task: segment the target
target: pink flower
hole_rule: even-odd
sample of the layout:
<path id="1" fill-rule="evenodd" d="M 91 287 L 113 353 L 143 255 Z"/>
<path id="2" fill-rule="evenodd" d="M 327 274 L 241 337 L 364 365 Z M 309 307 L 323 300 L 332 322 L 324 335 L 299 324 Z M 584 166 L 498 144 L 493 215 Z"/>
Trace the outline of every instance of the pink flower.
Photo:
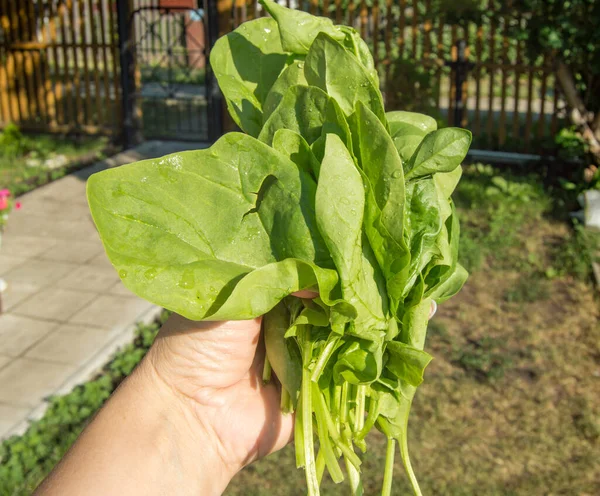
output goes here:
<path id="1" fill-rule="evenodd" d="M 5 198 L 10 196 L 11 195 L 10 190 L 6 189 L 2 189 L 1 191 L 0 189 L 0 198 Z"/>
<path id="2" fill-rule="evenodd" d="M 21 202 L 16 202 L 15 204 L 15 208 L 16 210 L 20 209 L 22 205 Z"/>
<path id="3" fill-rule="evenodd" d="M 0 210 L 4 210 L 8 208 L 8 200 L 6 196 L 0 196 Z"/>

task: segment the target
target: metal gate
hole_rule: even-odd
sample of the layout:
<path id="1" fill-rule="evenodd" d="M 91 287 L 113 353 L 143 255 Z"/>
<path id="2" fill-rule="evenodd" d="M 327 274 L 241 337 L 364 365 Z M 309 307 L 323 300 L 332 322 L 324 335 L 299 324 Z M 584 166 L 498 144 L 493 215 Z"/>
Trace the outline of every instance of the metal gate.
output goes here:
<path id="1" fill-rule="evenodd" d="M 209 119 L 209 114 L 213 107 L 210 89 L 212 80 L 208 59 L 210 29 L 208 1 L 197 0 L 136 0 L 131 3 L 119 2 L 120 18 L 128 17 L 128 23 L 120 23 L 121 39 L 128 40 L 122 51 L 123 93 L 125 116 L 125 142 L 136 142 L 142 133 L 144 139 L 154 138 L 199 141 L 214 140 L 220 133 L 218 126 L 219 118 Z M 131 11 L 125 12 L 128 7 Z"/>

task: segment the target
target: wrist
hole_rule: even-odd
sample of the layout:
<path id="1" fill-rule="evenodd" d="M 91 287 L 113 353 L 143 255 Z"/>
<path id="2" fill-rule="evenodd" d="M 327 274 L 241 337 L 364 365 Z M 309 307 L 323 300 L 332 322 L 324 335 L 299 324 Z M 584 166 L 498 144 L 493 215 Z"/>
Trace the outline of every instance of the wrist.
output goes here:
<path id="1" fill-rule="evenodd" d="M 211 426 L 206 420 L 208 416 L 203 414 L 202 407 L 193 400 L 183 394 L 166 378 L 161 375 L 153 363 L 152 349 L 149 354 L 140 364 L 130 378 L 133 387 L 139 388 L 162 427 L 162 431 L 157 440 L 160 444 L 158 448 L 166 463 L 174 462 L 180 465 L 174 469 L 182 471 L 182 479 L 195 480 L 196 494 L 217 495 L 221 494 L 237 471 L 227 463 L 222 455 L 218 438 L 213 432 Z"/>

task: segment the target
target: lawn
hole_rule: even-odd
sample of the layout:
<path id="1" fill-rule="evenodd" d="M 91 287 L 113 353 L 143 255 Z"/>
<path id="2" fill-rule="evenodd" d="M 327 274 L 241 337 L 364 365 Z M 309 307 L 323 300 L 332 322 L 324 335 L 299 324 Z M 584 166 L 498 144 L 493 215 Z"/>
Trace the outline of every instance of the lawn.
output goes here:
<path id="1" fill-rule="evenodd" d="M 101 156 L 108 145 L 108 139 L 104 137 L 70 137 L 42 134 L 22 134 L 16 126 L 8 125 L 0 134 L 0 188 L 9 188 L 13 195 L 18 195 L 61 177 L 71 170 L 79 162 L 83 161 L 88 162 Z"/>
<path id="2" fill-rule="evenodd" d="M 596 288 L 591 283 L 589 258 L 585 249 L 591 242 L 580 229 L 571 229 L 562 195 L 543 186 L 540 176 L 520 176 L 481 165 L 469 166 L 454 198 L 462 215 L 462 260 L 472 273 L 462 293 L 442 306 L 431 323 L 426 350 L 435 357 L 417 394 L 409 425 L 411 457 L 425 495 L 600 495 L 600 361 L 600 330 Z M 5 442 L 0 448 L 0 494 L 24 495 L 29 493 L 58 460 L 111 390 L 142 356 L 157 330 L 143 327 L 136 342 L 118 355 L 100 378 L 53 402 L 48 414 L 23 436 Z M 292 446 L 247 468 L 234 478 L 226 495 L 305 495 L 304 474 L 295 468 Z M 378 494 L 382 480 L 386 443 L 381 435 L 371 435 L 363 467 L 366 495 Z M 408 485 L 397 462 L 394 494 L 410 494 Z M 322 495 L 348 494 L 347 484 L 337 486 L 325 479 Z"/>

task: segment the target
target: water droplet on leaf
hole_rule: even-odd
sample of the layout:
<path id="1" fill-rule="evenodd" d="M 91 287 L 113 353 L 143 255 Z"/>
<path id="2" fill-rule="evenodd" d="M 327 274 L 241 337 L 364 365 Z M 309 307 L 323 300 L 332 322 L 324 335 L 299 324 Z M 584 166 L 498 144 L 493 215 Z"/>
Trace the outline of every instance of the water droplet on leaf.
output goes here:
<path id="1" fill-rule="evenodd" d="M 150 269 L 148 269 L 144 274 L 145 278 L 151 280 L 155 278 L 157 274 L 157 273 L 156 269 L 152 268 Z"/>
<path id="2" fill-rule="evenodd" d="M 195 279 L 194 272 L 192 271 L 187 271 L 183 273 L 181 278 L 178 284 L 178 286 L 184 289 L 190 289 L 194 287 L 195 283 Z"/>
<path id="3" fill-rule="evenodd" d="M 128 274 L 127 270 L 123 269 L 122 269 L 120 270 L 119 271 L 119 277 L 123 279 L 124 278 L 126 278 Z"/>
<path id="4" fill-rule="evenodd" d="M 403 174 L 401 169 L 396 169 L 398 170 L 393 171 L 391 175 L 393 177 L 391 178 L 397 179 L 401 177 L 402 177 Z"/>

